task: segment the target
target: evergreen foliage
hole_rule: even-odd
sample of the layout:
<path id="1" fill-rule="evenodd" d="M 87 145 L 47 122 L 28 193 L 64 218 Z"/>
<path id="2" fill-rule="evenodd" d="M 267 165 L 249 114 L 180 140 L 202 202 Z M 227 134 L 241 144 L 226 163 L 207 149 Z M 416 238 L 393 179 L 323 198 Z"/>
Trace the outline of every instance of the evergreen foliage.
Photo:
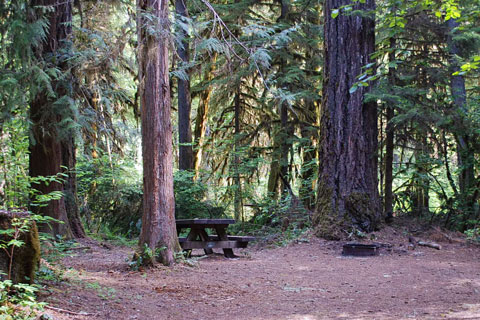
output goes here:
<path id="1" fill-rule="evenodd" d="M 188 16 L 171 15 L 171 49 L 188 44 L 190 59 L 182 63 L 174 50 L 170 50 L 171 99 L 176 100 L 178 79 L 191 81 L 192 120 L 195 171 L 188 173 L 176 173 L 175 180 L 177 218 L 230 216 L 278 226 L 283 218 L 308 220 L 315 203 L 317 181 L 319 113 L 322 104 L 323 66 L 323 12 L 320 3 L 307 0 L 264 2 L 246 0 L 210 1 L 187 1 Z M 39 57 L 38 51 L 48 35 L 50 6 L 33 8 L 24 0 L 10 0 L 0 3 L 0 199 L 2 207 L 34 207 L 34 198 L 59 199 L 61 192 L 42 195 L 33 190 L 41 179 L 63 184 L 76 172 L 78 179 L 78 198 L 82 219 L 93 232 L 103 225 L 126 234 L 137 235 L 141 209 L 139 109 L 136 23 L 139 14 L 149 18 L 149 12 L 139 13 L 131 1 L 77 1 L 73 9 L 72 34 L 55 57 Z M 393 204 L 392 215 L 419 216 L 459 230 L 477 230 L 480 219 L 479 137 L 480 131 L 479 68 L 480 32 L 478 4 L 474 1 L 378 0 L 375 12 L 353 11 L 354 3 L 336 8 L 328 14 L 336 20 L 345 15 L 376 16 L 376 62 L 366 66 L 349 93 L 368 86 L 373 87 L 366 100 L 379 102 L 379 189 L 383 200 L 391 193 Z M 40 125 L 44 131 L 54 125 L 60 139 L 73 139 L 78 161 L 75 168 L 32 180 L 28 171 L 29 141 L 34 142 L 29 115 L 33 99 L 41 92 L 46 93 L 51 109 L 41 117 L 57 116 L 60 121 Z M 392 193 L 388 189 L 387 166 L 393 170 Z M 393 134 L 393 145 L 388 144 L 389 133 Z M 180 145 L 174 140 L 174 148 L 177 153 Z M 174 137 L 179 127 L 174 121 Z"/>

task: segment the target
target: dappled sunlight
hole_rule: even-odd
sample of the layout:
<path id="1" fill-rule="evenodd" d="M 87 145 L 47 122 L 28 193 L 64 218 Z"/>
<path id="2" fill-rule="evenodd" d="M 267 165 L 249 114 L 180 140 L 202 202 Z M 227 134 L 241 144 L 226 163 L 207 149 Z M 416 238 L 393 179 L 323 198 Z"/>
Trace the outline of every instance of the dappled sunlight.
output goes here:
<path id="1" fill-rule="evenodd" d="M 445 315 L 446 319 L 480 319 L 480 303 L 478 304 L 463 304 L 459 307 L 465 310 L 457 311 L 452 311 Z"/>

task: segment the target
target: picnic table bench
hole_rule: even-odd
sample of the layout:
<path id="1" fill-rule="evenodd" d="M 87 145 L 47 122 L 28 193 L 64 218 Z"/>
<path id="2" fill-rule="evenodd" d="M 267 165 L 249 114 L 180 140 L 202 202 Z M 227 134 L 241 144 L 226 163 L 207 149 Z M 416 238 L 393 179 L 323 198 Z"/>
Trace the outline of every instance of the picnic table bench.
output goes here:
<path id="1" fill-rule="evenodd" d="M 247 236 L 237 236 L 227 235 L 226 230 L 228 225 L 236 223 L 234 219 L 181 219 L 176 221 L 177 233 L 180 234 L 183 229 L 191 229 L 186 237 L 179 237 L 179 241 L 182 248 L 187 251 L 191 251 L 193 249 L 203 249 L 207 255 L 213 253 L 213 248 L 222 248 L 226 258 L 234 258 L 233 248 L 246 248 L 249 241 L 255 240 L 255 237 Z M 211 229 L 215 230 L 216 235 L 209 235 L 206 230 Z"/>

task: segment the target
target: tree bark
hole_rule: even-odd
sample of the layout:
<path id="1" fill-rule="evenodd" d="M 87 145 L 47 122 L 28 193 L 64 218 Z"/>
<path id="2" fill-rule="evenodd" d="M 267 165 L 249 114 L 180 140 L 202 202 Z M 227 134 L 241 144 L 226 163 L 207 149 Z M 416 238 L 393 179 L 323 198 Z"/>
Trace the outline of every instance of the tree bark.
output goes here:
<path id="1" fill-rule="evenodd" d="M 418 132 L 415 140 L 417 141 L 416 149 L 414 153 L 415 158 L 415 162 L 414 191 L 412 201 L 413 208 L 411 209 L 416 216 L 424 216 L 429 214 L 429 195 L 430 183 L 428 175 L 430 168 L 429 162 L 425 160 L 429 158 L 430 152 L 426 136 L 426 132 Z"/>
<path id="2" fill-rule="evenodd" d="M 386 107 L 386 127 L 385 150 L 385 163 L 384 172 L 385 176 L 384 193 L 384 212 L 387 222 L 391 221 L 393 217 L 393 166 L 394 144 L 394 127 L 392 121 L 394 114 L 394 107 L 389 103 Z M 395 52 L 396 42 L 393 37 L 390 41 L 390 46 L 389 61 L 395 61 Z M 389 68 L 388 79 L 390 86 L 391 91 L 395 85 L 395 79 L 394 68 Z"/>
<path id="3" fill-rule="evenodd" d="M 212 87 L 209 83 L 213 78 L 213 73 L 215 70 L 215 65 L 217 56 L 214 52 L 210 66 L 206 69 L 204 74 L 203 81 L 208 84 L 204 90 L 200 95 L 200 99 L 197 110 L 197 115 L 195 124 L 194 135 L 195 146 L 194 151 L 193 159 L 194 163 L 195 177 L 198 177 L 199 171 L 201 167 L 202 153 L 206 129 L 208 114 L 210 100 L 212 91 Z"/>
<path id="4" fill-rule="evenodd" d="M 242 192 L 241 179 L 239 169 L 240 162 L 239 151 L 239 142 L 241 130 L 240 126 L 241 108 L 241 99 L 240 84 L 239 84 L 236 91 L 234 99 L 235 126 L 234 147 L 233 168 L 234 166 L 234 182 L 235 186 L 234 199 L 234 216 L 237 221 L 244 221 L 243 207 Z"/>
<path id="5" fill-rule="evenodd" d="M 67 129 L 61 133 L 59 124 L 64 120 L 67 109 L 71 107 L 58 101 L 70 93 L 68 88 L 69 84 L 67 79 L 52 79 L 52 87 L 55 91 L 54 99 L 45 89 L 37 93 L 30 105 L 31 135 L 30 147 L 29 170 L 31 177 L 46 176 L 54 176 L 63 171 L 61 167 L 63 163 L 63 152 L 62 143 L 68 143 L 73 140 L 73 133 Z M 67 50 L 68 42 L 72 32 L 71 24 L 72 20 L 72 0 L 33 0 L 31 5 L 36 11 L 38 6 L 51 6 L 53 10 L 47 13 L 49 24 L 47 35 L 43 43 L 35 49 L 37 58 L 45 61 L 46 66 L 55 66 L 60 69 L 65 69 L 65 61 L 58 56 L 59 50 Z M 41 229 L 54 235 L 59 235 L 69 238 L 73 237 L 66 209 L 65 198 L 51 201 L 44 207 L 33 209 L 39 213 L 52 217 L 65 223 L 52 223 L 48 226 L 42 226 Z M 41 183 L 34 186 L 41 194 L 46 194 L 54 191 L 63 192 L 65 188 L 64 184 L 60 182 L 47 183 Z"/>
<path id="6" fill-rule="evenodd" d="M 178 117 L 179 139 L 179 170 L 193 170 L 193 158 L 192 133 L 190 119 L 191 107 L 190 84 L 190 80 L 178 78 Z M 180 64 L 185 64 L 189 62 L 189 50 L 188 35 L 185 30 L 181 29 L 179 32 L 182 38 L 181 44 L 177 48 L 177 53 L 181 61 Z M 175 3 L 176 12 L 180 19 L 189 17 L 185 2 L 187 0 L 176 0 Z M 189 76 L 188 71 L 187 74 Z"/>
<path id="7" fill-rule="evenodd" d="M 316 209 L 313 219 L 317 235 L 329 239 L 341 239 L 343 230 L 354 227 L 367 232 L 374 230 L 378 225 L 381 215 L 377 184 L 377 118 L 376 103 L 364 103 L 364 95 L 368 92 L 370 87 L 359 87 L 354 93 L 350 93 L 350 89 L 357 80 L 357 76 L 362 72 L 361 68 L 371 62 L 370 56 L 374 51 L 374 19 L 355 15 L 341 14 L 335 18 L 331 17 L 332 10 L 351 3 L 350 1 L 340 0 L 326 0 L 324 7 L 325 25 L 324 29 L 325 49 L 325 58 L 323 96 L 320 124 L 319 161 L 319 178 Z M 366 0 L 365 3 L 354 4 L 354 10 L 374 10 L 374 0 Z"/>
<path id="8" fill-rule="evenodd" d="M 278 114 L 280 118 L 280 126 L 274 132 L 274 139 L 272 157 L 269 174 L 267 192 L 274 199 L 278 199 L 279 194 L 281 199 L 288 197 L 289 163 L 289 154 L 292 145 L 290 139 L 294 131 L 290 128 L 289 123 L 288 102 L 282 101 L 278 107 Z M 277 20 L 278 23 L 286 24 L 290 24 L 290 0 L 278 0 L 281 9 L 281 13 Z M 284 55 L 280 54 L 277 59 L 277 63 L 279 67 L 278 73 L 281 77 L 288 66 L 288 62 Z M 287 90 L 291 86 L 282 79 L 278 79 L 278 87 L 283 90 Z M 283 47 L 282 51 L 288 50 Z"/>
<path id="9" fill-rule="evenodd" d="M 175 208 L 173 186 L 173 169 L 171 111 L 171 104 L 168 65 L 169 26 L 168 15 L 168 0 L 138 0 L 138 52 L 141 110 L 143 165 L 143 179 L 144 185 L 142 227 L 139 242 L 142 250 L 146 244 L 152 251 L 158 261 L 166 265 L 174 264 L 174 253 L 180 250 L 176 229 L 174 212 Z"/>
<path id="10" fill-rule="evenodd" d="M 281 178 L 281 197 L 284 198 L 288 195 L 288 177 L 289 161 L 288 157 L 291 146 L 290 138 L 293 133 L 289 126 L 288 103 L 285 101 L 281 103 L 279 110 L 281 127 L 280 132 L 280 170 L 279 170 Z M 288 24 L 290 19 L 290 0 L 280 0 L 281 8 L 281 14 L 277 21 L 280 23 Z M 280 61 L 281 66 L 279 70 L 282 75 L 288 65 L 288 61 L 282 57 Z M 280 84 L 281 89 L 285 89 L 291 85 L 284 82 Z"/>
<path id="11" fill-rule="evenodd" d="M 315 123 L 315 118 L 314 116 L 318 106 L 312 101 L 308 101 L 307 106 L 308 110 L 306 110 L 309 115 L 305 120 L 313 125 L 311 126 L 305 124 L 301 126 L 301 136 L 304 141 L 302 144 L 302 165 L 300 175 L 301 183 L 299 191 L 299 196 L 305 207 L 310 210 L 315 206 L 314 177 L 315 179 L 315 166 L 314 162 L 316 157 L 316 149 L 314 145 L 314 140 L 317 135 L 316 130 L 313 126 Z"/>
<path id="12" fill-rule="evenodd" d="M 67 178 L 66 176 L 64 185 L 65 203 L 65 207 L 69 224 L 73 237 L 78 238 L 84 238 L 86 235 L 80 219 L 77 194 L 77 182 L 75 170 L 76 164 L 76 158 L 75 154 L 76 150 L 73 136 L 72 136 L 61 143 L 62 150 L 62 166 L 66 168 Z"/>

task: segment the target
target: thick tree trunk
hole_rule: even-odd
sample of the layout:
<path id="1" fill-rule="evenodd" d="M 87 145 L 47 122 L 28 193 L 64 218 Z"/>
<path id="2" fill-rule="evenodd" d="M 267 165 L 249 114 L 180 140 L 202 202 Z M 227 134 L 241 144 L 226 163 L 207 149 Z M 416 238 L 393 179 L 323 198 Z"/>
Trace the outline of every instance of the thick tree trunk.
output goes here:
<path id="1" fill-rule="evenodd" d="M 269 174 L 267 185 L 267 196 L 273 199 L 278 199 L 279 191 L 279 187 L 278 189 L 280 177 L 280 167 L 279 162 L 276 158 L 278 157 L 276 155 L 274 151 L 274 153 L 272 153 L 272 161 L 270 165 Z M 274 141 L 274 150 L 278 147 Z"/>
<path id="2" fill-rule="evenodd" d="M 342 239 L 342 230 L 354 227 L 368 232 L 377 228 L 381 215 L 377 185 L 377 120 L 376 103 L 364 103 L 364 96 L 370 87 L 360 87 L 353 93 L 348 92 L 361 73 L 361 68 L 371 62 L 370 54 L 374 52 L 374 19 L 352 15 L 341 14 L 335 18 L 331 17 L 332 10 L 351 3 L 344 0 L 326 0 L 324 9 L 325 23 L 325 61 L 323 95 L 320 124 L 319 169 L 319 177 L 316 210 L 313 221 L 316 226 L 316 235 L 330 239 Z M 357 3 L 354 9 L 365 10 L 374 10 L 374 0 L 366 0 L 365 3 Z"/>
<path id="3" fill-rule="evenodd" d="M 179 139 L 180 146 L 179 147 L 179 170 L 193 170 L 193 158 L 192 133 L 190 119 L 191 106 L 190 85 L 190 79 L 182 79 L 178 78 L 178 117 Z M 183 39 L 177 49 L 177 53 L 180 59 L 181 59 L 180 64 L 189 62 L 189 50 L 188 35 L 185 30 L 179 30 Z M 175 3 L 176 13 L 181 17 L 180 19 L 188 17 L 187 9 L 185 4 L 186 0 L 176 0 Z"/>
<path id="4" fill-rule="evenodd" d="M 44 121 L 47 117 L 43 118 L 42 116 L 48 115 L 52 110 L 45 110 L 49 103 L 45 100 L 39 100 L 38 97 L 30 104 L 30 119 L 32 123 L 32 132 L 35 140 L 30 143 L 29 173 L 31 177 L 50 177 L 62 172 L 62 148 L 56 130 L 55 125 L 58 121 L 56 117 L 50 118 L 51 124 L 47 125 Z M 72 238 L 72 233 L 70 229 L 69 224 L 64 197 L 57 200 L 51 200 L 45 206 L 32 208 L 33 212 L 51 217 L 64 223 L 53 222 L 47 225 L 40 226 L 40 230 L 54 236 L 58 235 L 67 238 Z M 58 182 L 40 183 L 32 186 L 41 194 L 48 194 L 52 192 L 64 192 L 64 184 L 57 181 Z"/>
<path id="5" fill-rule="evenodd" d="M 63 151 L 59 125 L 62 121 L 62 114 L 69 113 L 65 110 L 70 106 L 63 106 L 54 100 L 69 94 L 67 79 L 55 80 L 52 86 L 55 90 L 56 98 L 51 98 L 45 90 L 39 92 L 30 104 L 31 134 L 29 168 L 31 177 L 44 176 L 55 176 L 62 171 L 61 166 L 63 162 Z M 55 65 L 60 69 L 64 68 L 64 61 L 58 57 L 58 51 L 66 46 L 72 31 L 71 27 L 72 15 L 72 0 L 33 0 L 31 4 L 34 9 L 40 6 L 51 6 L 53 10 L 47 13 L 49 24 L 47 36 L 41 46 L 36 48 L 36 54 L 39 59 L 45 60 L 47 65 Z M 45 231 L 55 235 L 60 235 L 68 238 L 72 238 L 64 197 L 59 200 L 51 201 L 44 207 L 33 209 L 36 211 L 64 222 L 63 224 L 57 223 L 52 223 L 48 226 L 40 227 Z M 64 192 L 64 183 L 54 182 L 49 184 L 41 183 L 34 186 L 42 195 L 55 191 Z M 73 139 L 72 133 L 64 129 L 63 135 L 65 143 Z"/>
<path id="6" fill-rule="evenodd" d="M 173 187 L 173 171 L 171 109 L 168 63 L 169 28 L 168 13 L 168 0 L 138 0 L 138 50 L 141 112 L 144 186 L 142 228 L 140 236 L 140 245 L 142 250 L 145 244 L 154 252 L 157 260 L 166 265 L 174 264 L 174 253 L 180 249 L 177 236 L 175 222 L 175 209 Z M 157 32 L 151 33 L 152 28 Z M 156 19 L 149 19 L 152 15 Z"/>

